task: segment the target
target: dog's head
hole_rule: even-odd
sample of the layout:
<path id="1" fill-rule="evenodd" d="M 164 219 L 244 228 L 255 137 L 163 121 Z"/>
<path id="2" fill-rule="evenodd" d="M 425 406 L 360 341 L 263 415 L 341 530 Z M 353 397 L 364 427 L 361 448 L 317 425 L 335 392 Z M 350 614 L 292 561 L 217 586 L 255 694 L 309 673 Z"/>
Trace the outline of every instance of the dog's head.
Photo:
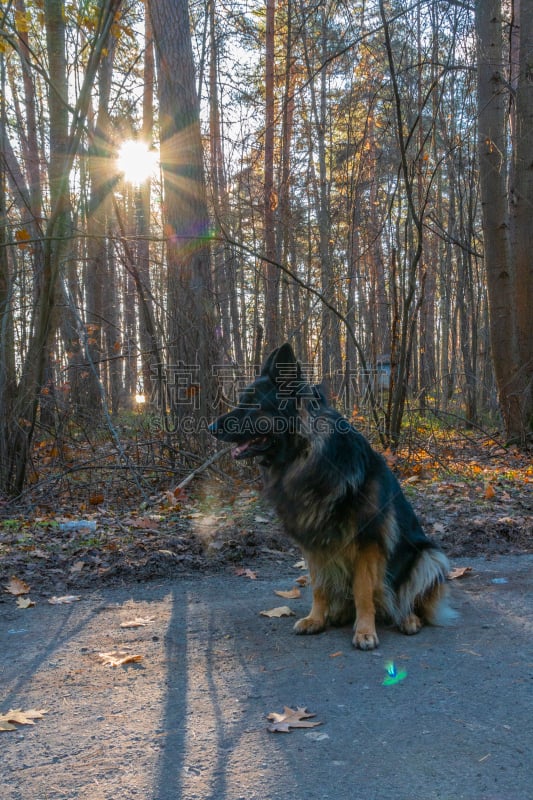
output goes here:
<path id="1" fill-rule="evenodd" d="M 232 454 L 235 459 L 260 457 L 261 463 L 267 464 L 287 455 L 287 450 L 296 447 L 301 439 L 301 418 L 299 411 L 305 401 L 317 401 L 317 390 L 305 381 L 299 364 L 290 345 L 286 343 L 272 352 L 268 357 L 258 377 L 243 391 L 235 408 L 220 417 L 209 426 L 210 433 L 222 441 L 236 444 Z"/>

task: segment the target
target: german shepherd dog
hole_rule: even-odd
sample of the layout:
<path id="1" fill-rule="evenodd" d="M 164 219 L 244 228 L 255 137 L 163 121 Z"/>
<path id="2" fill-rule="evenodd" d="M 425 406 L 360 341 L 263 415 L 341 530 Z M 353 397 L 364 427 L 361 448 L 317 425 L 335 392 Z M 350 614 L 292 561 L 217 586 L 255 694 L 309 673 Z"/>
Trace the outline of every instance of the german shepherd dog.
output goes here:
<path id="1" fill-rule="evenodd" d="M 424 623 L 445 624 L 455 616 L 447 604 L 446 580 L 448 565 L 446 556 L 423 532 L 415 513 L 385 461 L 347 420 L 327 404 L 321 388 L 307 383 L 290 345 L 286 343 L 271 353 L 257 378 L 241 394 L 237 407 L 217 419 L 210 427 L 211 433 L 221 441 L 235 443 L 232 454 L 235 459 L 256 459 L 261 467 L 266 495 L 274 505 L 288 535 L 299 544 L 309 566 L 313 596 L 312 606 L 307 616 L 297 621 L 294 628 L 299 635 L 322 632 L 327 624 L 342 625 L 354 622 L 353 644 L 363 650 L 372 650 L 379 645 L 375 622 L 377 613 L 397 625 L 406 634 L 416 634 Z"/>

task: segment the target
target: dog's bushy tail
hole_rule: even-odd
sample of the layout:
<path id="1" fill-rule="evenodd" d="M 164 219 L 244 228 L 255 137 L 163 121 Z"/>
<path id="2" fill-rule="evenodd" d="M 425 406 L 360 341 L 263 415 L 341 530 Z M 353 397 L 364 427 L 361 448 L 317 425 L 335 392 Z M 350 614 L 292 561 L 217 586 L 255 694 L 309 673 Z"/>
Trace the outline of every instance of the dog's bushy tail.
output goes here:
<path id="1" fill-rule="evenodd" d="M 448 559 L 440 549 L 431 546 L 421 552 L 406 582 L 399 587 L 397 598 L 398 602 L 400 619 L 404 619 L 414 612 L 427 623 L 439 626 L 451 625 L 458 615 L 449 605 L 448 590 L 446 583 L 449 567 Z"/>

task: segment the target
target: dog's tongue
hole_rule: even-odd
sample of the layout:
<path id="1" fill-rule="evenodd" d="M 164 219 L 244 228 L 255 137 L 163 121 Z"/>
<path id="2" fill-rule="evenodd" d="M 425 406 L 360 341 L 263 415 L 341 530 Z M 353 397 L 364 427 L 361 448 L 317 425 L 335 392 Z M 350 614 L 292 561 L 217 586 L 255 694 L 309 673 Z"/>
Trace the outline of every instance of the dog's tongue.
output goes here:
<path id="1" fill-rule="evenodd" d="M 250 443 L 246 442 L 234 448 L 231 452 L 233 458 L 235 459 L 237 458 L 248 449 L 249 444 Z"/>

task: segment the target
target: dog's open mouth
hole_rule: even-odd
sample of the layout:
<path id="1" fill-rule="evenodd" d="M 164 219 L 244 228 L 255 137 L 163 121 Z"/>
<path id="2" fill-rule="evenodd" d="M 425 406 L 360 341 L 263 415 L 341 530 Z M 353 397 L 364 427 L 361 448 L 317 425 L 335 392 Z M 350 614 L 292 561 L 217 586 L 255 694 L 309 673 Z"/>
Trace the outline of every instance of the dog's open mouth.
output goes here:
<path id="1" fill-rule="evenodd" d="M 251 457 L 267 449 L 270 445 L 270 439 L 266 436 L 256 436 L 236 446 L 232 451 L 232 457 L 237 460 L 242 458 Z"/>

